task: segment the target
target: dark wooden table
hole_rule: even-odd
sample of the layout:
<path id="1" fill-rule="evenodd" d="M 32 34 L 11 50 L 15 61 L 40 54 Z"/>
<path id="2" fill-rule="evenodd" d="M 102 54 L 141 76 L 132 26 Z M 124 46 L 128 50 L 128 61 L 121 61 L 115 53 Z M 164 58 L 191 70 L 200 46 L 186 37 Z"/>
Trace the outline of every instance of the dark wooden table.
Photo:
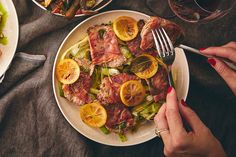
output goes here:
<path id="1" fill-rule="evenodd" d="M 192 109 L 198 114 L 201 119 L 211 130 L 215 136 L 219 139 L 228 155 L 232 157 L 236 155 L 236 133 L 236 98 L 232 93 L 225 83 L 214 70 L 210 66 L 207 62 L 206 58 L 187 52 L 186 55 L 188 60 L 190 72 L 190 84 L 187 102 Z M 170 20 L 174 21 L 183 27 L 186 33 L 184 43 L 190 46 L 197 48 L 212 46 L 219 46 L 231 41 L 236 41 L 236 7 L 230 13 L 221 19 L 205 24 L 193 24 L 184 22 L 176 17 Z M 89 142 L 91 147 L 95 152 L 94 156 L 105 157 L 142 157 L 146 156 L 153 157 L 163 156 L 163 142 L 157 138 L 139 145 L 122 148 L 101 145 L 94 142 Z M 122 1 L 116 0 L 105 10 L 120 9 L 130 9 L 139 11 L 150 14 L 150 12 L 144 0 L 132 0 L 123 5 Z M 159 7 L 154 5 L 150 7 L 154 10 Z M 152 2 L 151 4 L 156 4 Z"/>

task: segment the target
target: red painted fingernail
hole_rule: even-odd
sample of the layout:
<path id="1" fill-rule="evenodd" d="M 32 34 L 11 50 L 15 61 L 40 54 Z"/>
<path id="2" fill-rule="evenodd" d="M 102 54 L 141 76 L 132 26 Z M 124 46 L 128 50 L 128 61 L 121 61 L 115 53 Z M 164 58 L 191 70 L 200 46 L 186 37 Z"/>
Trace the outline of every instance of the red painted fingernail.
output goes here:
<path id="1" fill-rule="evenodd" d="M 181 104 L 186 107 L 188 107 L 188 105 L 186 103 L 182 98 L 181 100 Z"/>
<path id="2" fill-rule="evenodd" d="M 210 65 L 215 66 L 216 64 L 216 63 L 215 59 L 211 58 L 210 58 L 207 60 Z"/>
<path id="3" fill-rule="evenodd" d="M 167 91 L 167 93 L 170 93 L 172 89 L 172 87 L 170 86 Z"/>
<path id="4" fill-rule="evenodd" d="M 207 48 L 200 48 L 199 50 L 200 52 L 205 50 Z"/>

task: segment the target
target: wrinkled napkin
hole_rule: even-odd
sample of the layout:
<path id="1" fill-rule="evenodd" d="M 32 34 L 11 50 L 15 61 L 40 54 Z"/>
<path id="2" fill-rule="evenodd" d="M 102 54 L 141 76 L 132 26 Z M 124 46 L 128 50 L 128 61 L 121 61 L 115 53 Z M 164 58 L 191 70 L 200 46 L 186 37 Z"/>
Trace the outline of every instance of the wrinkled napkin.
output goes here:
<path id="1" fill-rule="evenodd" d="M 31 0 L 13 0 L 19 17 L 20 31 L 20 37 L 16 54 L 12 63 L 0 87 L 0 156 L 72 156 L 85 157 L 89 156 L 94 157 L 117 157 L 148 156 L 152 157 L 163 156 L 163 144 L 161 140 L 157 138 L 143 144 L 122 148 L 107 146 L 94 142 L 84 137 L 70 126 L 63 116 L 58 107 L 54 98 L 51 78 L 54 59 L 58 48 L 63 40 L 70 31 L 86 17 L 76 18 L 70 21 L 65 19 L 51 14 L 38 8 Z M 191 81 L 188 102 L 193 109 L 198 113 L 201 118 L 223 144 L 224 147 L 229 156 L 236 156 L 234 146 L 236 145 L 235 138 L 236 126 L 235 121 L 236 117 L 236 101 L 229 89 L 216 73 L 210 67 L 204 58 L 190 54 L 186 54 L 189 61 Z M 185 30 L 187 35 L 184 42 L 189 45 L 197 48 L 212 45 L 220 45 L 236 38 L 236 31 L 235 24 L 236 10 L 223 19 L 207 25 L 195 25 L 184 23 L 175 17 L 173 20 L 181 25 Z M 167 5 L 160 7 L 160 3 L 154 0 L 125 0 L 127 1 L 114 0 L 108 7 L 103 10 L 122 9 L 128 9 L 140 11 L 152 15 L 156 14 L 163 15 L 166 11 Z M 211 34 L 208 36 L 202 35 L 207 32 Z"/>

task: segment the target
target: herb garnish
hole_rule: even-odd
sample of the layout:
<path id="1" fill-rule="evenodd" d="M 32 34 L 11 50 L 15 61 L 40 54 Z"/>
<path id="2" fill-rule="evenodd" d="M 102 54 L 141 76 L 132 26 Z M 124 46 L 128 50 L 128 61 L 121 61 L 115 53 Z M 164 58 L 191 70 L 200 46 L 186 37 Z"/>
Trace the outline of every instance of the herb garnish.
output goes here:
<path id="1" fill-rule="evenodd" d="M 103 39 L 104 35 L 106 31 L 105 29 L 101 29 L 98 31 L 100 39 Z"/>
<path id="2" fill-rule="evenodd" d="M 144 56 L 140 56 L 136 58 L 131 62 L 131 66 L 130 70 L 134 73 L 141 72 L 147 69 L 151 66 L 152 62 L 148 57 Z"/>

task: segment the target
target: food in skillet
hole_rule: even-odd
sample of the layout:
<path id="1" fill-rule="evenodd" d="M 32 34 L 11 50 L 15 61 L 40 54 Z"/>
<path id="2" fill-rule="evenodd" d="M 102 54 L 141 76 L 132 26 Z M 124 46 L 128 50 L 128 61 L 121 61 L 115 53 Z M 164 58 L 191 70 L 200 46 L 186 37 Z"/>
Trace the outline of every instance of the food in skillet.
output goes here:
<path id="1" fill-rule="evenodd" d="M 74 17 L 75 15 L 82 14 L 89 14 L 94 13 L 96 12 L 91 10 L 96 4 L 97 0 L 35 0 L 38 2 L 43 6 L 53 13 L 61 14 L 66 16 L 66 17 L 70 19 Z"/>
<path id="2" fill-rule="evenodd" d="M 122 16 L 107 24 L 91 26 L 87 31 L 87 36 L 82 40 L 71 47 L 62 55 L 59 62 L 56 67 L 56 74 L 57 78 L 60 83 L 59 89 L 60 95 L 64 97 L 75 104 L 80 106 L 80 116 L 84 123 L 92 127 L 99 128 L 106 134 L 110 132 L 117 133 L 122 141 L 126 141 L 125 133 L 130 130 L 134 131 L 142 124 L 153 119 L 160 107 L 165 101 L 168 87 L 168 83 L 166 70 L 166 66 L 159 57 L 154 45 L 153 38 L 150 30 L 159 27 L 164 27 L 171 39 L 174 43 L 183 37 L 183 32 L 176 24 L 158 17 L 152 17 L 147 21 L 141 20 L 137 21 L 130 17 Z"/>
<path id="3" fill-rule="evenodd" d="M 8 15 L 7 12 L 2 4 L 0 2 L 0 44 L 6 45 L 8 42 L 8 40 L 6 36 L 4 35 L 3 30 L 6 24 L 7 19 Z M 2 55 L 2 51 L 0 49 L 0 56 Z"/>

